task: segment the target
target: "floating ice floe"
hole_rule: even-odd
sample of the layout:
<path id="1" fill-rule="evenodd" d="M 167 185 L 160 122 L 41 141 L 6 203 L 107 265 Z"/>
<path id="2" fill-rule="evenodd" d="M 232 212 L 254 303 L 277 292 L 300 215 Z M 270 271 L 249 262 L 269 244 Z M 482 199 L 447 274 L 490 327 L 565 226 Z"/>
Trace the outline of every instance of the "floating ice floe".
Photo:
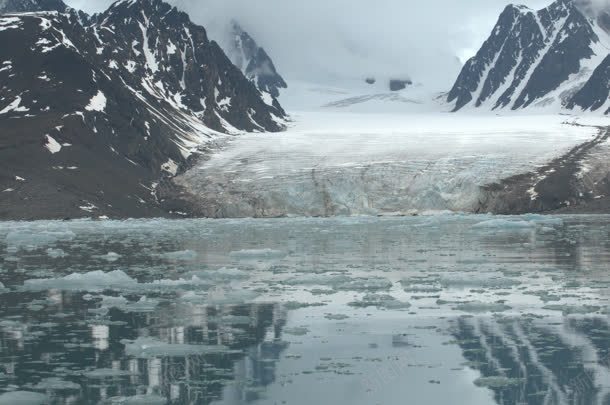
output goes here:
<path id="1" fill-rule="evenodd" d="M 445 275 L 440 277 L 438 281 L 440 285 L 446 288 L 452 287 L 457 288 L 477 287 L 484 288 L 509 288 L 520 285 L 521 281 L 511 278 L 507 278 L 503 275 L 499 274 L 497 275 L 473 273 L 469 275 L 460 274 L 454 275 Z"/>
<path id="2" fill-rule="evenodd" d="M 479 301 L 477 301 L 460 304 L 452 309 L 471 313 L 498 312 L 506 311 L 511 309 L 511 307 L 501 303 L 487 303 Z"/>
<path id="3" fill-rule="evenodd" d="M 82 388 L 79 384 L 69 381 L 63 380 L 59 378 L 55 377 L 50 377 L 42 380 L 34 386 L 35 389 L 40 390 L 79 390 Z"/>
<path id="4" fill-rule="evenodd" d="M 391 281 L 382 277 L 351 277 L 344 275 L 308 275 L 291 278 L 282 281 L 282 284 L 295 286 L 300 285 L 313 285 L 330 286 L 333 290 L 348 291 L 370 291 L 389 290 L 393 285 Z"/>
<path id="5" fill-rule="evenodd" d="M 547 233 L 563 225 L 563 220 L 559 218 L 534 214 L 529 214 L 514 218 L 509 217 L 505 218 L 502 217 L 490 219 L 477 223 L 472 226 L 472 229 L 484 231 L 503 232 L 528 232 L 536 229 L 541 230 Z"/>
<path id="6" fill-rule="evenodd" d="M 264 260 L 281 259 L 285 257 L 287 254 L 279 250 L 267 249 L 251 249 L 249 250 L 243 250 L 230 252 L 230 257 L 237 260 Z"/>
<path id="7" fill-rule="evenodd" d="M 496 230 L 510 231 L 519 230 L 529 230 L 536 227 L 536 224 L 532 222 L 520 220 L 498 219 L 491 219 L 476 224 L 471 227 L 474 229 L 478 229 L 487 230 L 491 229 Z"/>
<path id="8" fill-rule="evenodd" d="M 33 250 L 59 242 L 72 241 L 76 236 L 76 234 L 70 230 L 64 230 L 51 231 L 29 230 L 20 230 L 10 231 L 5 238 L 5 242 L 8 247 L 14 247 L 18 249 Z"/>
<path id="9" fill-rule="evenodd" d="M 111 405 L 163 405 L 167 404 L 167 399 L 163 397 L 156 395 L 150 394 L 152 395 L 138 395 L 127 397 L 112 397 L 106 402 Z"/>
<path id="10" fill-rule="evenodd" d="M 181 301 L 194 304 L 213 305 L 233 305 L 247 303 L 251 302 L 260 296 L 259 294 L 253 291 L 247 290 L 240 290 L 226 289 L 217 287 L 209 290 L 208 292 L 187 291 L 179 297 Z"/>
<path id="11" fill-rule="evenodd" d="M 108 252 L 107 254 L 103 255 L 96 256 L 97 258 L 110 262 L 115 262 L 122 256 L 117 253 L 113 252 Z"/>
<path id="12" fill-rule="evenodd" d="M 147 338 L 141 337 L 135 340 L 122 340 L 121 342 L 125 347 L 125 353 L 129 356 L 140 358 L 148 358 L 168 356 L 171 357 L 182 357 L 192 355 L 201 355 L 221 353 L 227 353 L 232 351 L 228 347 L 220 345 L 204 345 L 182 344 L 169 344 L 154 338 Z"/>
<path id="13" fill-rule="evenodd" d="M 362 299 L 358 301 L 350 302 L 349 305 L 355 307 L 375 307 L 383 309 L 389 309 L 394 310 L 403 309 L 407 309 L 411 307 L 410 303 L 401 301 L 389 295 L 385 294 L 377 294 L 373 293 L 371 294 L 366 294 Z"/>
<path id="14" fill-rule="evenodd" d="M 134 374 L 129 371 L 117 369 L 96 369 L 94 370 L 87 371 L 83 373 L 84 376 L 91 379 L 100 379 L 120 377 L 129 376 Z"/>
<path id="15" fill-rule="evenodd" d="M 371 277 L 369 278 L 354 278 L 344 282 L 337 283 L 332 286 L 335 290 L 358 291 L 371 291 L 388 290 L 393 286 L 392 282 L 387 279 L 380 277 Z"/>
<path id="16" fill-rule="evenodd" d="M 142 296 L 138 301 L 130 301 L 122 296 L 115 297 L 111 296 L 102 296 L 102 301 L 100 302 L 101 308 L 91 311 L 94 312 L 104 313 L 111 308 L 116 308 L 124 312 L 136 312 L 140 313 L 147 312 L 151 312 L 155 311 L 160 301 L 156 299 L 148 298 L 146 296 Z"/>
<path id="17" fill-rule="evenodd" d="M 235 280 L 241 280 L 250 278 L 250 274 L 245 271 L 233 268 L 227 268 L 223 267 L 223 268 L 216 270 L 205 270 L 193 272 L 188 273 L 189 276 L 195 276 L 203 280 L 212 280 L 222 282 L 229 282 Z"/>
<path id="18" fill-rule="evenodd" d="M 106 290 L 123 291 L 163 291 L 175 289 L 194 287 L 199 288 L 209 288 L 209 283 L 202 280 L 195 276 L 189 279 L 181 279 L 173 280 L 165 279 L 157 280 L 147 283 L 139 283 L 121 270 L 116 270 L 105 273 L 105 272 L 99 270 L 86 273 L 74 273 L 60 278 L 32 279 L 24 281 L 23 290 L 40 291 L 51 289 L 55 289 L 69 291 L 102 291 Z"/>
<path id="19" fill-rule="evenodd" d="M 40 405 L 47 404 L 48 399 L 47 396 L 36 392 L 24 391 L 13 391 L 0 394 L 0 405 Z"/>
<path id="20" fill-rule="evenodd" d="M 602 309 L 600 306 L 588 305 L 565 305 L 558 304 L 554 305 L 547 305 L 543 307 L 543 309 L 557 311 L 561 311 L 564 315 L 581 314 L 586 314 L 598 312 Z"/>
<path id="21" fill-rule="evenodd" d="M 33 290 L 38 291 L 50 289 L 54 289 L 78 291 L 96 291 L 128 288 L 137 286 L 137 282 L 121 270 L 117 270 L 106 273 L 98 270 L 82 274 L 80 273 L 73 273 L 64 277 L 59 278 L 37 279 L 25 280 L 23 288 L 26 290 Z"/>
<path id="22" fill-rule="evenodd" d="M 184 250 L 178 251 L 163 253 L 158 255 L 157 256 L 167 260 L 176 261 L 191 261 L 196 259 L 198 255 L 195 251 L 191 250 Z"/>
<path id="23" fill-rule="evenodd" d="M 46 251 L 47 255 L 52 258 L 62 258 L 67 256 L 67 254 L 64 250 L 60 249 L 48 248 Z"/>

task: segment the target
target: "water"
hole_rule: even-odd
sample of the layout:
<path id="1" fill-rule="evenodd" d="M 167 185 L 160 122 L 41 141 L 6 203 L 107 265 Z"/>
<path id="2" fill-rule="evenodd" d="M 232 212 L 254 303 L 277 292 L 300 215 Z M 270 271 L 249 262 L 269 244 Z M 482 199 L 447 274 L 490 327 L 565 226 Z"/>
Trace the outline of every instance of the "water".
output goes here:
<path id="1" fill-rule="evenodd" d="M 237 220 L 21 222 L 0 223 L 0 404 L 28 403 L 77 404 L 166 404 L 393 404 L 414 403 L 449 404 L 610 404 L 610 216 L 508 217 L 445 215 L 431 217 Z"/>

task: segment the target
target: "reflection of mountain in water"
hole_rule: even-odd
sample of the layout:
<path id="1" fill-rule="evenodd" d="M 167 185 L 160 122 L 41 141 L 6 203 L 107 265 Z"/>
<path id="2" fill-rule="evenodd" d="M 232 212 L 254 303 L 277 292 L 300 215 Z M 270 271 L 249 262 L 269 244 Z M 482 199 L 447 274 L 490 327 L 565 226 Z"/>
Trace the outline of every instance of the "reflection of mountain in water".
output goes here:
<path id="1" fill-rule="evenodd" d="M 564 318 L 565 322 L 553 323 L 531 318 L 460 318 L 455 323 L 454 336 L 470 366 L 482 374 L 475 384 L 492 389 L 499 404 L 610 404 L 610 326 L 607 318 Z"/>
<path id="2" fill-rule="evenodd" d="M 0 323 L 0 386 L 11 384 L 50 395 L 54 403 L 103 403 L 117 397 L 146 396 L 174 404 L 207 404 L 228 395 L 241 401 L 258 399 L 258 387 L 263 387 L 275 381 L 275 364 L 287 344 L 279 339 L 285 320 L 285 312 L 281 306 L 273 304 L 211 306 L 197 305 L 169 305 L 157 307 L 154 312 L 126 312 L 112 307 L 103 317 L 96 313 L 95 305 L 74 294 L 51 293 L 37 297 L 41 302 L 56 302 L 41 311 L 31 310 L 21 319 Z M 9 320 L 17 299 L 31 301 L 32 296 L 8 294 L 0 296 L 1 318 Z M 142 350 L 137 354 L 126 352 L 126 346 L 141 344 Z M 161 348 L 149 352 L 151 343 Z"/>

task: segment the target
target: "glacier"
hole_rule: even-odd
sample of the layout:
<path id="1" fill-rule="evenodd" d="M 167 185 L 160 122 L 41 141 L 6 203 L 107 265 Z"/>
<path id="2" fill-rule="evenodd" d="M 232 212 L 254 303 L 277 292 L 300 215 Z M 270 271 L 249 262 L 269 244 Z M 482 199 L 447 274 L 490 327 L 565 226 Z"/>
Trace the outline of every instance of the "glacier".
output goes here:
<path id="1" fill-rule="evenodd" d="M 582 143 L 593 140 L 600 130 L 592 124 L 609 123 L 609 118 L 574 117 L 558 115 L 496 114 L 467 114 L 417 113 L 403 114 L 365 113 L 321 109 L 295 114 L 293 126 L 285 133 L 275 135 L 247 134 L 231 139 L 192 169 L 175 180 L 200 198 L 201 215 L 208 217 L 251 217 L 365 215 L 405 215 L 447 211 L 456 212 L 471 212 L 476 210 L 484 186 L 518 174 L 531 172 Z"/>

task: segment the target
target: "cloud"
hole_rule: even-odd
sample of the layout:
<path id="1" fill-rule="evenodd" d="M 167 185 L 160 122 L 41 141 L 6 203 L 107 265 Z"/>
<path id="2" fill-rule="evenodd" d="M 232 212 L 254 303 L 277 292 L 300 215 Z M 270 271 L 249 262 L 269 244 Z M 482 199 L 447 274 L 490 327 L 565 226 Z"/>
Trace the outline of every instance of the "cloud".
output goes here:
<path id="1" fill-rule="evenodd" d="M 432 87 L 445 89 L 452 84 L 464 60 L 474 54 L 491 31 L 500 13 L 510 0 L 470 0 L 466 1 L 446 0 L 414 1 L 396 0 L 204 0 L 174 0 L 169 2 L 188 12 L 193 20 L 205 26 L 213 39 L 221 39 L 227 23 L 234 18 L 268 51 L 281 73 L 289 80 L 332 82 L 347 80 L 359 80 L 370 75 L 380 77 L 408 77 Z M 71 5 L 83 7 L 88 11 L 99 11 L 110 5 L 108 0 L 70 0 Z M 551 0 L 520 0 L 529 7 L 540 8 L 549 4 Z"/>
<path id="2" fill-rule="evenodd" d="M 610 0 L 574 0 L 584 11 L 594 16 L 595 16 L 602 12 L 610 12 Z"/>

